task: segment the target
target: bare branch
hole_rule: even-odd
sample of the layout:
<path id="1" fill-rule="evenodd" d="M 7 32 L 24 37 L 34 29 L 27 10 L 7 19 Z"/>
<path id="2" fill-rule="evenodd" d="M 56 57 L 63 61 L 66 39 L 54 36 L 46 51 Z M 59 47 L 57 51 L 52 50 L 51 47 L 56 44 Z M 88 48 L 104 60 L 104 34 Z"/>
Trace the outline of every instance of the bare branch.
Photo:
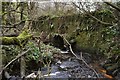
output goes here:
<path id="1" fill-rule="evenodd" d="M 113 24 L 105 22 L 102 21 L 97 18 L 88 12 L 84 9 L 82 7 L 82 10 L 86 13 L 91 17 L 102 24 L 112 26 Z M 73 5 L 80 9 L 81 9 L 80 7 L 73 2 Z"/>
<path id="2" fill-rule="evenodd" d="M 12 10 L 7 11 L 9 12 L 4 12 L 2 15 L 2 17 L 7 14 L 13 12 L 20 13 L 21 15 L 21 12 L 20 11 Z M 25 13 L 22 14 L 27 15 Z"/>
<path id="3" fill-rule="evenodd" d="M 0 76 L 2 74 L 3 70 L 5 70 L 10 64 L 14 62 L 18 59 L 20 58 L 27 53 L 30 49 L 26 50 L 28 51 L 23 52 L 20 54 L 19 54 L 12 60 L 4 67 L 3 68 L 0 73 Z"/>
<path id="4" fill-rule="evenodd" d="M 71 44 L 69 43 L 67 39 L 63 36 L 62 35 L 63 38 L 69 46 L 71 52 L 77 59 L 82 60 L 73 52 Z"/>
<path id="5" fill-rule="evenodd" d="M 21 21 L 13 24 L 7 25 L 0 25 L 0 27 L 7 28 L 17 28 L 15 27 L 21 24 L 26 21 L 33 21 L 31 20 L 23 20 Z"/>
<path id="6" fill-rule="evenodd" d="M 85 64 L 85 65 L 95 72 L 96 76 L 99 78 L 99 76 L 95 69 L 94 69 L 88 65 L 84 59 L 83 60 L 82 51 L 81 53 L 81 59 Z"/>
<path id="7" fill-rule="evenodd" d="M 114 5 L 109 2 L 103 2 L 110 6 L 119 11 L 120 13 L 120 8 Z"/>

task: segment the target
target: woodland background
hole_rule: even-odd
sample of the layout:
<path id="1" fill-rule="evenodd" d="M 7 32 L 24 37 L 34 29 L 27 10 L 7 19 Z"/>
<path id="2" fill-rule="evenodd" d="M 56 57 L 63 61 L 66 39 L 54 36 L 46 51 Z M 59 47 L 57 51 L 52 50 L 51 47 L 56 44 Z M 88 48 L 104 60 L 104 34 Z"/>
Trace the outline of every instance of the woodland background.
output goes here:
<path id="1" fill-rule="evenodd" d="M 48 44 L 56 46 L 57 45 L 58 48 L 62 49 L 63 45 L 67 45 L 67 43 L 63 44 L 61 43 L 63 42 L 56 44 L 56 43 L 53 39 L 54 35 L 58 34 L 64 36 L 68 41 L 71 45 L 74 52 L 79 52 L 79 51 L 88 53 L 92 56 L 93 60 L 98 61 L 99 64 L 102 64 L 109 74 L 115 76 L 119 73 L 120 69 L 120 7 L 120 2 L 114 2 L 116 3 L 110 2 L 65 2 L 32 2 L 2 2 L 2 11 L 0 11 L 0 15 L 2 16 L 1 22 L 2 21 L 0 26 L 2 35 L 0 38 L 0 41 L 2 41 L 1 47 L 2 49 L 2 68 L 3 67 L 18 55 L 27 50 L 30 48 L 30 50 L 26 56 L 22 57 L 16 61 L 5 68 L 6 69 L 10 71 L 8 72 L 17 72 L 13 74 L 15 74 L 23 76 L 25 73 L 26 68 L 31 66 L 30 64 L 33 59 L 37 65 L 41 59 L 42 62 L 44 56 L 50 57 L 50 60 L 53 59 L 51 54 L 52 54 L 50 50 L 56 51 L 56 48 L 53 47 L 49 49 L 50 46 L 44 44 Z M 20 69 L 20 71 L 16 70 L 18 71 L 12 70 L 14 69 L 14 65 Z M 42 53 L 39 51 L 43 49 Z M 48 48 L 47 53 L 45 50 Z M 39 42 L 43 42 L 42 44 Z M 22 65 L 21 67 L 19 66 Z"/>

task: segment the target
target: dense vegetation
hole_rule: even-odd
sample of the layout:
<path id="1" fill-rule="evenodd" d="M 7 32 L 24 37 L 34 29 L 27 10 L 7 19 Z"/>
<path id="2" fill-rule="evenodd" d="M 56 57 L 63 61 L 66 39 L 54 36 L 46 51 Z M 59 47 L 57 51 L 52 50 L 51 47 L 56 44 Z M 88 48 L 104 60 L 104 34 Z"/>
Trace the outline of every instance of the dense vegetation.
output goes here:
<path id="1" fill-rule="evenodd" d="M 45 11 L 44 12 L 40 11 L 41 10 L 37 8 L 39 3 L 30 2 L 29 4 L 24 2 L 18 2 L 14 3 L 10 2 L 2 2 L 2 13 L 1 11 L 2 19 L 2 29 L 1 31 L 3 36 L 0 39 L 3 43 L 2 48 L 2 56 L 3 66 L 4 66 L 10 61 L 23 51 L 28 50 L 26 49 L 30 48 L 30 51 L 28 51 L 22 62 L 21 65 L 25 65 L 24 63 L 26 62 L 26 66 L 29 71 L 31 68 L 31 62 L 35 60 L 35 65 L 39 67 L 38 65 L 41 61 L 43 65 L 45 65 L 49 66 L 49 65 L 53 59 L 53 53 L 58 53 L 61 51 L 60 50 L 50 45 L 55 45 L 54 40 L 53 42 L 53 37 L 57 34 L 63 35 L 71 44 L 74 51 L 88 52 L 91 56 L 93 56 L 95 60 L 99 59 L 98 62 L 100 62 L 104 68 L 108 71 L 108 73 L 114 76 L 116 76 L 120 70 L 120 12 L 119 10 L 120 2 L 112 3 L 107 2 L 99 3 L 94 3 L 91 5 L 95 5 L 95 10 L 91 11 L 88 7 L 90 7 L 91 6 L 86 4 L 88 3 L 81 4 L 80 2 L 79 4 L 87 6 L 87 8 L 82 7 L 81 7 L 74 3 L 71 3 L 72 7 L 70 6 L 68 10 L 63 10 L 62 7 L 67 5 L 62 3 L 58 4 L 56 2 L 55 10 L 49 7 L 49 8 L 45 7 Z M 18 60 L 9 67 L 7 69 L 12 72 L 14 71 L 15 72 L 14 67 L 17 65 L 18 69 L 19 67 L 20 60 Z M 16 72 L 16 73 L 12 73 L 19 75 L 19 71 Z M 96 59 L 96 56 L 100 56 L 98 57 Z M 67 46 L 67 43 L 64 44 Z"/>

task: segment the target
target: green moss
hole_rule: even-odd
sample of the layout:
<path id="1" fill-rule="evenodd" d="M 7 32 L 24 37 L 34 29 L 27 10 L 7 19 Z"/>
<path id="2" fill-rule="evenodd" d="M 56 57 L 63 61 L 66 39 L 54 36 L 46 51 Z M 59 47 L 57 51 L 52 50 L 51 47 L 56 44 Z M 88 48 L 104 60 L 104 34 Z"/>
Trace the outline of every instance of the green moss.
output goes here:
<path id="1" fill-rule="evenodd" d="M 29 35 L 27 31 L 23 31 L 18 37 L 0 37 L 0 41 L 1 41 L 3 45 L 17 45 L 21 46 L 25 45 L 28 40 L 32 35 L 30 33 Z"/>
<path id="2" fill-rule="evenodd" d="M 0 41 L 2 41 L 2 44 L 6 45 L 17 44 L 19 45 L 19 42 L 17 38 L 15 37 L 0 37 Z"/>
<path id="3" fill-rule="evenodd" d="M 21 32 L 23 33 L 19 34 L 18 38 L 21 37 L 25 37 L 26 35 L 30 35 L 27 33 L 29 33 L 27 29 L 23 31 Z"/>

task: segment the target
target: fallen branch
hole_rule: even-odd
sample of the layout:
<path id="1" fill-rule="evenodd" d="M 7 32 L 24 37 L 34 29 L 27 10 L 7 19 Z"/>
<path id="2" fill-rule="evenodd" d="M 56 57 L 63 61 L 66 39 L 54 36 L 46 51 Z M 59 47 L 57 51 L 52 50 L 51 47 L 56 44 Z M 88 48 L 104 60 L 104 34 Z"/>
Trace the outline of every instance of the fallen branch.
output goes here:
<path id="1" fill-rule="evenodd" d="M 88 65 L 84 59 L 83 60 L 82 51 L 81 53 L 81 59 L 85 64 L 85 65 L 91 69 L 91 71 L 92 69 L 98 78 L 99 78 L 99 76 L 95 69 L 94 69 Z"/>
<path id="2" fill-rule="evenodd" d="M 95 69 L 94 69 L 88 65 L 84 59 L 83 60 L 82 53 L 81 54 L 81 58 L 78 57 L 73 51 L 71 45 L 68 41 L 64 36 L 62 36 L 63 38 L 69 46 L 71 53 L 79 60 L 80 60 L 89 68 L 95 73 L 98 78 L 99 78 L 99 76 Z"/>
<path id="3" fill-rule="evenodd" d="M 12 60 L 4 67 L 3 68 L 0 72 L 0 76 L 2 74 L 3 70 L 5 70 L 10 64 L 14 62 L 18 59 L 20 58 L 27 53 L 30 49 L 26 50 L 28 51 L 23 52 L 20 54 L 19 54 Z"/>
<path id="4" fill-rule="evenodd" d="M 77 59 L 82 60 L 73 52 L 71 44 L 69 43 L 67 39 L 63 36 L 62 35 L 63 38 L 69 46 L 71 52 Z"/>

